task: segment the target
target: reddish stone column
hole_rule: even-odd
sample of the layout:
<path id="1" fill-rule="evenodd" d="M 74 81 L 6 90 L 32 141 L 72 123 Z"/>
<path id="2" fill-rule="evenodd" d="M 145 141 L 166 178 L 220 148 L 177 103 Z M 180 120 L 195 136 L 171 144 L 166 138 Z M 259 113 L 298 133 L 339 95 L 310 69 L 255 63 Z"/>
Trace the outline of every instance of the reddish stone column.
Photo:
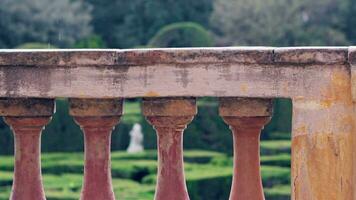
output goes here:
<path id="1" fill-rule="evenodd" d="M 183 131 L 186 127 L 188 123 L 190 123 L 197 111 L 196 106 L 195 99 L 187 98 L 152 98 L 143 100 L 143 113 L 147 119 L 154 127 L 157 133 L 158 159 L 158 164 L 157 181 L 155 197 L 156 200 L 188 200 L 189 196 L 187 191 L 184 172 L 183 151 L 183 143 L 182 139 L 183 135 Z"/>
<path id="2" fill-rule="evenodd" d="M 84 134 L 85 152 L 84 180 L 81 195 L 81 200 L 114 200 L 115 196 L 113 190 L 111 176 L 110 146 L 111 142 L 111 134 L 114 126 L 119 123 L 119 120 L 122 114 L 122 100 L 116 99 L 70 99 L 70 113 L 74 118 L 76 122 L 80 126 Z"/>
<path id="3" fill-rule="evenodd" d="M 264 126 L 270 119 L 272 112 L 272 101 L 269 99 L 256 99 L 234 98 L 221 98 L 220 101 L 219 113 L 230 127 L 233 133 L 234 151 L 234 171 L 230 197 L 231 200 L 243 200 L 247 199 L 256 200 L 261 200 L 265 199 L 264 196 L 260 170 L 260 133 Z"/>
<path id="4" fill-rule="evenodd" d="M 42 181 L 40 152 L 41 154 L 41 147 L 40 143 L 41 139 L 41 132 L 45 125 L 49 122 L 54 111 L 54 101 L 47 99 L 0 99 L 0 115 L 4 116 L 5 122 L 10 126 L 13 131 L 15 142 L 15 153 L 14 176 L 11 196 L 10 197 L 11 200 L 46 200 Z"/>

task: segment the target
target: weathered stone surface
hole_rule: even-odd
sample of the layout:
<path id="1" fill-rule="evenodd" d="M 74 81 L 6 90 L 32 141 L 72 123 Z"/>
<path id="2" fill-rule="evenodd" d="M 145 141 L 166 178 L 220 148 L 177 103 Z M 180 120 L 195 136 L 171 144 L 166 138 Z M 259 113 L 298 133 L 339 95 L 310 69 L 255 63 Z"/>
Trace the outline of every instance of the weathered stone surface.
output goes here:
<path id="1" fill-rule="evenodd" d="M 0 116 L 5 116 L 26 117 L 43 117 L 50 116 L 54 113 L 55 103 L 53 99 L 45 99 L 25 98 L 0 98 Z"/>
<path id="2" fill-rule="evenodd" d="M 230 195 L 230 200 L 241 199 L 265 200 L 264 196 L 261 176 L 260 167 L 260 134 L 265 124 L 267 124 L 271 118 L 272 114 L 272 99 L 240 98 L 220 98 L 219 113 L 223 119 L 229 126 L 233 133 L 234 155 L 234 172 Z"/>
<path id="3" fill-rule="evenodd" d="M 349 60 L 350 64 L 355 65 L 356 65 L 356 46 L 351 46 L 353 47 L 349 47 Z"/>
<path id="4" fill-rule="evenodd" d="M 144 116 L 176 116 L 174 117 L 183 116 L 194 116 L 197 112 L 196 102 L 195 98 L 146 98 L 143 100 L 142 111 Z"/>
<path id="5" fill-rule="evenodd" d="M 74 118 L 76 122 L 81 128 L 84 134 L 85 152 L 84 177 L 82 190 L 81 193 L 81 200 L 96 200 L 100 199 L 111 200 L 115 200 L 115 196 L 113 190 L 111 174 L 111 160 L 110 156 L 111 134 L 114 126 L 118 124 L 120 116 L 111 116 L 91 117 L 75 116 Z"/>
<path id="6" fill-rule="evenodd" d="M 347 47 L 340 48 L 220 48 L 174 49 L 124 50 L 87 50 L 25 51 L 0 50 L 0 97 L 33 97 L 50 98 L 59 97 L 82 98 L 116 98 L 149 97 L 209 96 L 226 97 L 234 96 L 267 98 L 272 97 L 291 97 L 322 98 L 327 89 L 332 71 L 342 68 L 349 68 L 347 61 Z"/>
<path id="7" fill-rule="evenodd" d="M 346 70 L 335 70 L 330 76 L 332 80 L 328 92 L 328 99 L 321 100 L 300 98 L 293 99 L 293 123 L 292 146 L 292 200 L 309 199 L 319 199 L 336 200 L 353 199 L 355 190 L 354 173 L 355 131 L 355 117 L 351 94 L 351 82 L 349 78 L 349 72 Z"/>
<path id="8" fill-rule="evenodd" d="M 229 116 L 227 117 L 223 117 L 224 121 L 229 125 L 233 133 L 234 151 L 234 171 L 233 178 L 230 195 L 231 200 L 248 199 L 261 200 L 265 200 L 264 196 L 261 176 L 260 165 L 260 135 L 261 131 L 266 123 L 270 121 L 270 116 L 258 117 L 233 117 Z"/>
<path id="9" fill-rule="evenodd" d="M 46 200 L 45 196 L 44 189 L 42 182 L 40 154 L 41 152 L 40 148 L 41 146 L 40 142 L 41 134 L 44 126 L 50 121 L 51 117 L 40 117 L 5 117 L 5 122 L 10 126 L 13 131 L 15 142 L 15 152 L 14 175 L 14 179 L 10 199 L 13 200 L 27 199 Z"/>
<path id="10" fill-rule="evenodd" d="M 272 116 L 273 108 L 273 103 L 272 99 L 250 98 L 220 98 L 219 101 L 220 106 L 219 107 L 219 112 L 220 116 L 229 117 L 227 116 L 238 117 L 247 117 L 268 116 Z"/>
<path id="11" fill-rule="evenodd" d="M 0 116 L 4 116 L 5 121 L 11 128 L 13 132 L 15 140 L 15 153 L 14 178 L 10 200 L 27 199 L 32 199 L 45 200 L 44 188 L 43 188 L 41 171 L 40 156 L 40 143 L 41 133 L 45 125 L 49 122 L 54 111 L 55 104 L 53 99 L 31 99 L 21 98 L 17 99 L 7 98 L 2 98 L 0 101 Z"/>
<path id="12" fill-rule="evenodd" d="M 347 62 L 347 55 L 348 51 L 347 47 L 291 47 L 284 48 L 278 48 L 274 49 L 274 62 L 279 63 L 283 63 L 306 64 L 311 64 L 315 63 L 324 64 L 342 64 Z"/>
<path id="13" fill-rule="evenodd" d="M 135 66 L 161 64 L 184 64 L 207 63 L 272 63 L 272 58 L 273 48 L 261 47 L 226 47 L 222 48 L 177 48 L 155 49 L 112 50 L 73 50 L 4 50 L 0 51 L 0 66 L 50 66 L 54 67 L 61 66 L 66 66 L 70 67 L 77 66 Z"/>
<path id="14" fill-rule="evenodd" d="M 351 71 L 351 81 L 352 93 L 353 101 L 356 102 L 356 47 L 350 47 L 349 50 L 349 57 L 348 57 L 350 65 Z"/>
<path id="15" fill-rule="evenodd" d="M 183 131 L 192 120 L 197 111 L 195 99 L 191 98 L 149 98 L 144 99 L 142 109 L 145 116 L 149 123 L 153 125 L 156 131 L 158 140 L 158 160 L 157 183 L 156 187 L 155 200 L 164 200 L 168 199 L 173 200 L 189 200 L 189 197 L 185 181 L 183 155 Z"/>
<path id="16" fill-rule="evenodd" d="M 92 100 L 72 100 L 72 113 L 76 120 L 91 137 L 88 146 L 91 150 L 88 154 L 88 161 L 97 156 L 102 157 L 101 166 L 88 164 L 88 169 L 99 175 L 103 169 L 108 173 L 110 129 L 122 113 L 120 98 L 145 97 L 143 111 L 147 118 L 156 128 L 159 141 L 160 166 L 158 175 L 160 184 L 157 199 L 183 199 L 189 199 L 184 182 L 182 151 L 182 132 L 196 112 L 195 99 L 183 99 L 179 97 L 199 97 L 203 96 L 268 98 L 285 97 L 293 99 L 292 173 L 292 199 L 311 199 L 340 200 L 351 199 L 356 196 L 355 187 L 356 178 L 355 167 L 356 163 L 355 144 L 355 115 L 353 101 L 356 95 L 355 82 L 355 72 L 356 52 L 355 47 L 336 47 L 262 48 L 241 48 L 158 49 L 138 50 L 47 50 L 40 51 L 8 50 L 0 50 L 0 97 L 11 98 L 28 97 L 47 98 L 46 103 L 41 100 L 7 99 L 0 99 L 0 115 L 18 117 L 49 118 L 53 111 L 53 100 L 47 100 L 56 97 L 84 98 Z M 253 124 L 260 124 L 257 120 L 268 120 L 271 111 L 259 106 L 270 105 L 257 100 L 246 107 L 226 108 L 240 101 L 226 99 L 222 101 L 220 112 L 226 122 L 241 133 L 248 129 L 253 129 Z M 245 155 L 257 151 L 257 134 L 251 134 L 240 140 L 245 145 L 248 141 L 254 141 L 253 145 L 243 147 Z M 110 183 L 105 186 L 108 196 L 103 196 L 94 189 L 87 189 L 89 198 L 99 194 L 98 199 L 113 198 Z M 109 183 L 110 177 L 106 172 L 101 182 Z M 173 172 L 167 176 L 161 170 Z M 254 117 L 254 122 L 244 121 Z M 33 156 L 38 159 L 36 148 Z M 95 179 L 96 175 L 90 175 L 89 179 Z M 40 200 L 45 196 L 38 192 Z M 92 98 L 103 99 L 98 102 Z M 31 139 L 24 139 L 30 143 Z M 166 99 L 157 97 L 170 97 Z"/>
<path id="17" fill-rule="evenodd" d="M 80 199 L 85 200 L 95 200 L 99 199 L 114 200 L 115 196 L 113 190 L 111 175 L 111 161 L 110 156 L 111 134 L 114 126 L 117 125 L 122 114 L 123 103 L 123 99 L 69 99 L 70 109 L 70 113 L 74 118 L 75 122 L 80 126 L 84 133 L 85 153 L 84 176 L 83 185 Z"/>
<path id="18" fill-rule="evenodd" d="M 92 116 L 96 117 L 105 116 L 121 116 L 123 113 L 123 100 L 121 99 L 69 99 L 70 111 L 70 115 L 75 116 L 85 116 L 87 117 Z"/>

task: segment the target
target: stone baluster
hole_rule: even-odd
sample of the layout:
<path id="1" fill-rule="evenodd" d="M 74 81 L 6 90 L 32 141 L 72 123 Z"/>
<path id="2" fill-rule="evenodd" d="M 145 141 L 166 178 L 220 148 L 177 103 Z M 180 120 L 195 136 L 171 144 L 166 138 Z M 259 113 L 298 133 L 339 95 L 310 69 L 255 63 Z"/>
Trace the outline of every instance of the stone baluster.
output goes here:
<path id="1" fill-rule="evenodd" d="M 272 113 L 272 101 L 268 99 L 240 98 L 221 98 L 220 101 L 219 114 L 230 127 L 233 133 L 234 153 L 234 169 L 233 178 L 230 196 L 230 200 L 245 200 L 249 199 L 254 200 L 263 200 L 264 196 L 260 170 L 260 133 L 266 123 L 270 120 Z"/>
<path id="2" fill-rule="evenodd" d="M 44 200 L 46 199 L 42 182 L 40 152 L 41 154 L 41 147 L 40 143 L 42 130 L 47 123 L 51 120 L 51 117 L 54 112 L 54 100 L 50 99 L 32 99 L 21 98 L 17 99 L 0 99 L 0 115 L 4 117 L 6 123 L 10 126 L 13 131 L 15 143 L 15 153 L 14 174 L 12 190 L 10 198 L 12 200 Z"/>
<path id="3" fill-rule="evenodd" d="M 183 131 L 193 118 L 197 111 L 195 99 L 191 98 L 149 98 L 143 100 L 143 113 L 148 121 L 154 126 L 157 134 L 158 158 L 158 164 L 157 181 L 155 197 L 156 200 L 188 200 L 189 196 L 187 191 L 184 172 L 183 151 L 182 139 L 183 135 Z"/>
<path id="4" fill-rule="evenodd" d="M 81 128 L 84 134 L 85 150 L 84 180 L 81 195 L 81 200 L 114 200 L 115 198 L 112 185 L 111 172 L 110 150 L 111 138 L 111 134 L 114 126 L 119 123 L 120 118 L 122 114 L 122 105 L 123 101 L 119 99 L 70 99 L 70 113 L 76 122 Z"/>

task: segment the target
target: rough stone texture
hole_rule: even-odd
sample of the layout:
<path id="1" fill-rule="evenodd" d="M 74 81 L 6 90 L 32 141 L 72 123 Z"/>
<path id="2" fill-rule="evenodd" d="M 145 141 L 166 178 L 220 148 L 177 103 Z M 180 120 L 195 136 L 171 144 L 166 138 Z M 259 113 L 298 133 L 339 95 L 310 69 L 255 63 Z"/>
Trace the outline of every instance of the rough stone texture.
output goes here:
<path id="1" fill-rule="evenodd" d="M 143 100 L 142 111 L 144 116 L 172 116 L 176 117 L 181 116 L 193 116 L 197 113 L 196 100 L 195 98 L 146 98 Z"/>
<path id="2" fill-rule="evenodd" d="M 123 101 L 120 99 L 70 99 L 70 113 L 74 118 L 75 122 L 80 126 L 84 134 L 85 152 L 84 179 L 81 194 L 81 200 L 96 200 L 101 199 L 110 200 L 114 200 L 115 196 L 113 190 L 111 174 L 111 163 L 110 154 L 111 134 L 114 126 L 119 123 L 119 120 L 122 114 L 122 105 Z"/>
<path id="3" fill-rule="evenodd" d="M 0 98 L 0 116 L 5 116 L 26 117 L 42 117 L 51 116 L 54 112 L 55 107 L 55 103 L 53 99 L 38 99 L 30 98 L 32 99 L 26 98 Z"/>
<path id="4" fill-rule="evenodd" d="M 88 49 L 84 50 L 15 50 L 0 50 L 0 66 L 55 66 L 68 66 L 70 67 L 77 66 L 135 66 L 161 64 L 181 64 L 210 63 L 272 63 L 272 58 L 273 48 L 261 47 L 228 47 L 223 48 L 187 48 L 145 49 L 119 50 L 92 50 Z"/>
<path id="5" fill-rule="evenodd" d="M 270 98 L 281 97 L 293 98 L 292 173 L 292 199 L 299 200 L 303 199 L 344 200 L 356 197 L 356 152 L 355 115 L 353 101 L 356 95 L 355 82 L 355 47 L 345 47 L 255 48 L 244 48 L 159 49 L 137 50 L 48 50 L 39 51 L 0 50 L 0 97 L 11 98 L 25 97 L 48 98 L 62 97 L 110 99 L 137 97 L 145 97 L 143 111 L 149 121 L 155 126 L 158 136 L 160 163 L 156 199 L 167 199 L 167 195 L 174 194 L 181 199 L 188 199 L 184 179 L 182 153 L 182 131 L 196 112 L 194 101 L 190 99 L 174 99 L 178 97 L 198 97 L 202 96 Z M 78 119 L 85 118 L 81 123 L 89 123 L 96 127 L 92 129 L 98 131 L 93 141 L 102 139 L 98 135 L 103 134 L 104 142 L 98 142 L 101 152 L 108 152 L 108 126 L 100 127 L 106 119 L 120 116 L 119 106 L 108 107 L 104 104 L 103 112 L 97 112 L 97 108 L 80 107 L 79 114 L 73 113 Z M 15 107 L 5 104 L 0 100 L 0 115 L 17 116 L 27 116 L 33 114 L 48 116 L 53 109 L 46 110 L 45 114 L 39 114 L 37 106 L 23 106 L 18 102 Z M 222 108 L 221 113 L 226 119 L 231 118 L 230 114 L 248 115 L 251 111 L 239 109 L 230 111 Z M 270 111 L 252 109 L 263 118 Z M 108 174 L 105 175 L 106 190 L 110 187 Z M 97 168 L 93 167 L 93 174 L 100 172 L 105 166 Z M 254 141 L 251 152 L 258 152 Z M 162 169 L 173 172 L 167 175 L 162 173 Z M 94 148 L 96 142 L 91 142 L 88 148 Z M 104 163 L 108 163 L 107 153 L 105 153 Z M 169 97 L 166 101 L 155 97 Z M 90 151 L 89 155 L 96 155 L 95 151 Z M 35 109 L 27 112 L 26 108 Z M 257 141 L 255 137 L 250 140 Z"/>
<path id="6" fill-rule="evenodd" d="M 71 98 L 73 99 L 69 99 L 70 110 L 70 115 L 75 116 L 83 116 L 88 117 L 93 116 L 97 117 L 102 116 L 121 116 L 123 113 L 123 100 L 121 99 L 75 99 Z"/>
<path id="7" fill-rule="evenodd" d="M 350 64 L 355 65 L 356 65 L 356 46 L 352 47 L 349 47 L 349 60 Z"/>
<path id="8" fill-rule="evenodd" d="M 233 133 L 234 151 L 234 171 L 232 185 L 230 195 L 231 200 L 247 199 L 264 200 L 264 196 L 260 170 L 260 133 L 264 126 L 270 119 L 272 115 L 272 99 L 241 98 L 220 98 L 219 113 L 230 127 Z"/>
<path id="9" fill-rule="evenodd" d="M 202 48 L 198 49 L 160 49 L 138 50 L 113 50 L 97 51 L 91 50 L 81 51 L 75 50 L 37 51 L 16 51 L 4 50 L 0 51 L 0 97 L 35 97 L 48 98 L 61 97 L 84 98 L 118 98 L 141 97 L 213 96 L 222 97 L 236 96 L 243 97 L 260 97 L 264 98 L 273 97 L 322 96 L 326 85 L 327 78 L 333 70 L 342 67 L 349 67 L 347 63 L 347 48 Z"/>
<path id="10" fill-rule="evenodd" d="M 110 156 L 111 134 L 114 126 L 118 124 L 120 118 L 119 116 L 113 117 L 78 117 L 74 117 L 76 123 L 80 126 L 84 133 L 85 153 L 84 176 L 83 185 L 81 193 L 81 200 L 96 200 L 100 199 L 111 200 L 115 200 L 115 196 L 113 190 L 111 174 L 111 161 Z"/>
<path id="11" fill-rule="evenodd" d="M 46 199 L 42 182 L 40 154 L 41 150 L 40 149 L 41 132 L 44 126 L 50 121 L 50 117 L 5 117 L 6 123 L 10 126 L 13 131 L 15 140 L 15 153 L 14 176 L 10 200 L 20 200 L 29 199 L 44 200 Z"/>
<path id="12" fill-rule="evenodd" d="M 278 48 L 274 50 L 274 61 L 277 63 L 284 63 L 307 64 L 313 64 L 317 63 L 322 64 L 322 63 L 327 64 L 342 64 L 347 62 L 347 58 L 348 48 L 346 47 L 295 47 L 291 48 L 290 46 L 285 48 Z"/>
<path id="13" fill-rule="evenodd" d="M 233 133 L 234 151 L 234 171 L 233 178 L 230 195 L 229 199 L 234 200 L 246 199 L 261 200 L 265 200 L 264 196 L 261 176 L 260 167 L 260 133 L 266 123 L 270 121 L 270 116 L 258 117 L 233 117 L 229 116 L 227 117 L 223 117 L 224 121 L 229 125 Z"/>
<path id="14" fill-rule="evenodd" d="M 354 195 L 355 187 L 353 154 L 355 146 L 355 115 L 353 111 L 353 106 L 351 92 L 351 88 L 350 73 L 347 67 L 342 68 L 335 68 L 329 75 L 329 89 L 325 91 L 325 95 L 321 98 L 293 98 L 293 123 L 292 146 L 292 200 L 309 199 L 319 199 L 336 200 L 353 199 Z"/>
<path id="15" fill-rule="evenodd" d="M 36 199 L 41 200 L 45 199 L 44 189 L 42 184 L 42 180 L 40 158 L 41 146 L 40 144 L 41 132 L 44 126 L 49 122 L 54 111 L 54 99 L 28 99 L 22 98 L 18 99 L 6 98 L 2 98 L 0 101 L 0 115 L 4 117 L 6 123 L 10 126 L 13 131 L 15 142 L 15 153 L 14 178 L 10 200 Z"/>
<path id="16" fill-rule="evenodd" d="M 351 71 L 351 76 L 352 92 L 353 101 L 356 102 L 356 47 L 350 47 L 349 50 L 348 60 L 349 60 Z"/>
<path id="17" fill-rule="evenodd" d="M 147 119 L 155 128 L 157 135 L 158 157 L 158 163 L 157 180 L 155 196 L 155 200 L 164 200 L 168 199 L 173 200 L 189 200 L 189 197 L 185 180 L 183 158 L 183 131 L 186 127 L 188 123 L 190 123 L 196 113 L 195 99 L 171 98 L 168 99 L 154 98 L 143 100 L 143 113 Z"/>
<path id="18" fill-rule="evenodd" d="M 349 48 L 349 61 L 351 69 L 351 79 L 352 95 L 354 111 L 354 120 L 356 120 L 356 79 L 356 46 Z M 353 134 L 353 146 L 354 150 L 353 151 L 354 153 L 353 158 L 353 162 L 354 166 L 356 166 L 356 151 L 355 147 L 356 143 L 356 134 Z M 355 184 L 356 182 L 356 173 L 355 167 L 354 168 L 354 173 L 353 171 L 354 177 L 354 182 Z M 354 199 L 356 199 L 356 185 L 354 184 Z M 354 121 L 354 125 L 356 125 L 356 121 Z"/>
<path id="19" fill-rule="evenodd" d="M 273 102 L 271 99 L 249 98 L 235 98 L 231 97 L 233 98 L 220 98 L 219 101 L 220 106 L 219 107 L 219 112 L 220 116 L 229 117 L 227 116 L 243 117 L 247 117 L 268 116 L 272 116 L 273 108 Z"/>

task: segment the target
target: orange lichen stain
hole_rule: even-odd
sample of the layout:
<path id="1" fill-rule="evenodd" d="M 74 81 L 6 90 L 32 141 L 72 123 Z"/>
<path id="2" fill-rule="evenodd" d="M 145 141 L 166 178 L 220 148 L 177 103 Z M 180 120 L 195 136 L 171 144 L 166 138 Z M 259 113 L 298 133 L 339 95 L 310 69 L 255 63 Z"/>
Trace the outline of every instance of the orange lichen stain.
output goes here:
<path id="1" fill-rule="evenodd" d="M 320 102 L 321 107 L 326 108 L 330 108 L 334 102 L 331 100 L 324 100 Z"/>
<path id="2" fill-rule="evenodd" d="M 297 137 L 293 139 L 292 146 L 293 151 L 294 151 L 292 160 L 294 161 L 292 168 L 294 192 L 294 196 L 301 196 L 305 199 L 352 199 L 353 192 L 352 187 L 353 180 L 352 179 L 353 166 L 352 161 L 352 134 L 344 135 L 328 133 L 321 133 L 314 135 L 306 136 L 306 135 Z"/>
<path id="3" fill-rule="evenodd" d="M 355 125 L 354 122 L 355 120 L 353 116 L 351 115 L 347 115 L 343 117 L 340 120 L 340 124 L 342 127 L 344 132 L 345 131 L 351 131 L 355 129 Z M 348 129 L 350 130 L 347 130 Z"/>
<path id="4" fill-rule="evenodd" d="M 350 77 L 348 73 L 347 72 L 338 70 L 339 71 L 334 71 L 331 76 L 330 85 L 326 88 L 323 96 L 327 99 L 330 99 L 330 101 L 339 102 L 341 101 L 346 102 L 352 103 L 351 98 L 351 90 Z"/>
<path id="5" fill-rule="evenodd" d="M 298 127 L 293 130 L 293 135 L 295 136 L 302 135 L 306 134 L 307 130 L 306 126 L 305 125 L 301 125 L 303 126 Z"/>
<path id="6" fill-rule="evenodd" d="M 160 96 L 159 93 L 152 91 L 147 92 L 144 96 L 147 97 L 159 97 Z"/>
<path id="7" fill-rule="evenodd" d="M 293 99 L 298 100 L 302 100 L 306 97 L 302 96 L 297 96 Z"/>
<path id="8" fill-rule="evenodd" d="M 241 84 L 240 89 L 242 92 L 246 93 L 248 90 L 248 86 L 245 84 Z"/>

